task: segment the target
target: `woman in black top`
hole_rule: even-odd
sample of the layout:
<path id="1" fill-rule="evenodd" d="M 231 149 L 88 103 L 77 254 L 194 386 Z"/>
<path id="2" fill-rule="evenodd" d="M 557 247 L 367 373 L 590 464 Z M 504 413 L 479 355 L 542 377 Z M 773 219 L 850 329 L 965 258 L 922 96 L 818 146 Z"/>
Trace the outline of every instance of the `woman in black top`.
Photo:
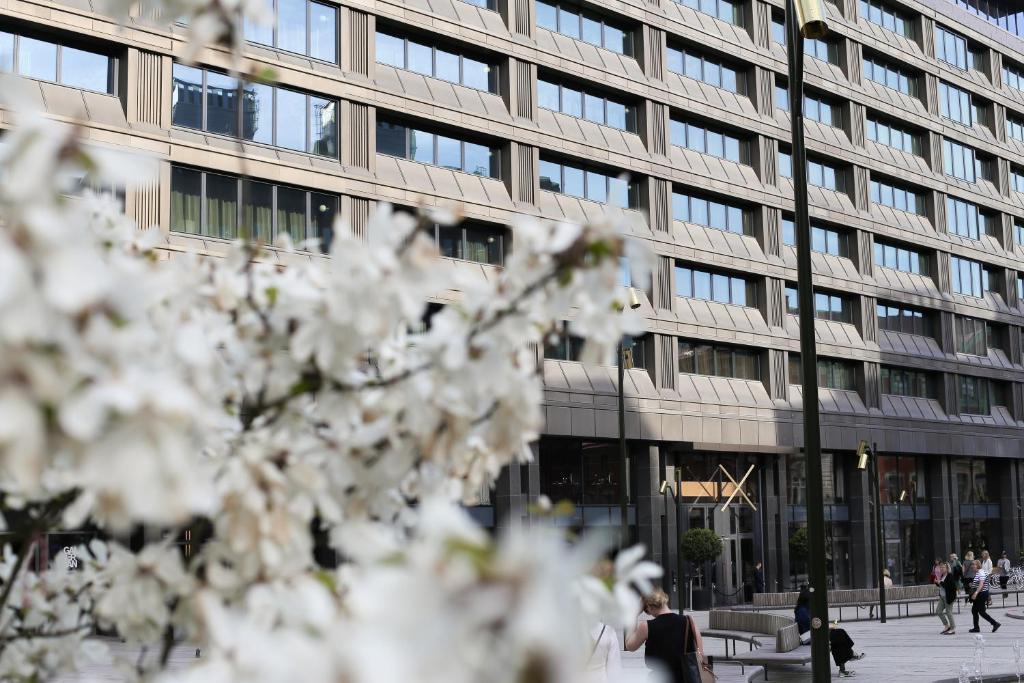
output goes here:
<path id="1" fill-rule="evenodd" d="M 700 683 L 700 679 L 692 680 L 689 674 L 691 667 L 686 666 L 685 653 L 697 653 L 698 666 L 703 665 L 702 640 L 698 628 L 690 617 L 679 615 L 668 608 L 668 597 L 662 590 L 656 590 L 643 600 L 643 612 L 654 618 L 647 620 L 640 620 L 634 630 L 625 641 L 626 650 L 635 651 L 645 644 L 645 662 L 649 669 L 662 671 L 668 675 L 670 683 Z"/>

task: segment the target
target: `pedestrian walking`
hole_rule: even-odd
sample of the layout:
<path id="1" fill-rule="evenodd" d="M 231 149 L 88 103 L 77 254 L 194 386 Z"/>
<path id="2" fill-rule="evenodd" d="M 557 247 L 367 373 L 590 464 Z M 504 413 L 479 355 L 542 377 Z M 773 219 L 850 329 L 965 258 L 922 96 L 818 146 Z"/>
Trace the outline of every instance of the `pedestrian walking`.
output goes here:
<path id="1" fill-rule="evenodd" d="M 963 571 L 963 582 L 965 594 L 968 598 L 971 594 L 971 589 L 976 571 L 974 565 L 974 561 L 975 559 L 973 551 L 967 551 L 964 556 Z"/>
<path id="2" fill-rule="evenodd" d="M 590 634 L 593 644 L 585 670 L 584 681 L 588 683 L 614 683 L 621 678 L 621 658 L 619 645 L 614 629 L 609 627 L 605 624 L 599 623 L 592 628 Z"/>
<path id="3" fill-rule="evenodd" d="M 963 577 L 963 567 L 956 553 L 949 553 L 948 558 L 948 563 L 951 573 L 957 582 L 962 583 Z"/>
<path id="4" fill-rule="evenodd" d="M 959 584 L 957 579 L 951 571 L 948 563 L 940 563 L 939 568 L 939 576 L 936 582 L 938 589 L 937 613 L 944 626 L 943 635 L 955 634 L 955 623 L 953 611 L 953 605 L 956 600 Z"/>
<path id="5" fill-rule="evenodd" d="M 758 561 L 755 566 L 754 580 L 756 593 L 765 593 L 765 577 L 763 565 L 762 561 Z"/>
<path id="6" fill-rule="evenodd" d="M 842 678 L 854 675 L 853 671 L 846 668 L 847 662 L 860 660 L 866 655 L 862 652 L 857 654 L 853 648 L 855 643 L 845 629 L 840 628 L 835 624 L 829 624 L 829 643 L 833 658 L 839 669 L 839 674 Z M 805 584 L 800 590 L 794 612 L 794 617 L 801 635 L 801 642 L 809 642 L 809 633 L 811 626 L 810 601 L 810 590 Z"/>
<path id="7" fill-rule="evenodd" d="M 1008 556 L 1007 551 L 1003 550 L 1001 556 L 997 563 L 1000 571 L 999 575 L 1000 589 L 1006 590 L 1012 566 Z"/>
<path id="8" fill-rule="evenodd" d="M 941 578 L 942 573 L 941 568 L 942 562 L 941 558 L 936 558 L 934 561 L 932 570 L 930 575 L 932 583 L 937 583 Z"/>
<path id="9" fill-rule="evenodd" d="M 982 565 L 982 569 L 988 574 L 992 574 L 993 570 L 993 563 L 989 553 L 987 550 L 983 550 L 980 557 Z"/>
<path id="10" fill-rule="evenodd" d="M 656 590 L 644 598 L 642 613 L 634 630 L 626 639 L 625 646 L 628 651 L 635 651 L 645 644 L 645 663 L 658 677 L 667 676 L 668 683 L 701 683 L 701 671 L 705 666 L 701 634 L 691 617 L 672 612 L 668 606 L 668 596 L 661 590 Z M 653 619 L 645 620 L 641 617 L 644 612 Z"/>
<path id="11" fill-rule="evenodd" d="M 884 588 L 891 588 L 893 585 L 893 581 L 889 569 L 883 569 L 883 576 L 882 580 Z"/>
<path id="12" fill-rule="evenodd" d="M 999 629 L 1001 624 L 990 617 L 987 613 L 987 608 L 990 597 L 989 586 L 990 575 L 983 570 L 981 560 L 974 560 L 974 567 L 975 571 L 971 592 L 973 627 L 970 632 L 975 633 L 980 632 L 979 623 L 979 617 L 984 619 L 991 624 L 993 633 Z"/>

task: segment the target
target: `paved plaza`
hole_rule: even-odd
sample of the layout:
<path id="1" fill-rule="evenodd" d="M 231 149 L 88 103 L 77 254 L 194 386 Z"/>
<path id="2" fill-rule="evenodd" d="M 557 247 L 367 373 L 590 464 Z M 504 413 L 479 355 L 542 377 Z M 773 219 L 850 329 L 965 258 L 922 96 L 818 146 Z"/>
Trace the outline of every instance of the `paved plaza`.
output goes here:
<path id="1" fill-rule="evenodd" d="M 937 617 L 921 616 L 889 620 L 884 626 L 876 621 L 859 621 L 842 623 L 856 643 L 855 650 L 867 652 L 866 658 L 850 666 L 856 671 L 855 680 L 900 683 L 956 679 L 962 663 L 973 662 L 976 637 L 966 631 L 971 627 L 969 611 L 958 615 L 956 636 L 939 636 L 941 628 Z M 996 608 L 990 613 L 1004 625 L 997 634 L 991 634 L 987 624 L 983 629 L 985 644 L 984 674 L 1015 673 L 1013 642 L 1019 639 L 1024 645 L 1024 620 L 1007 617 L 1007 610 Z M 126 680 L 125 676 L 108 667 L 95 667 L 61 679 L 60 683 L 105 682 Z M 795 682 L 811 681 L 810 666 L 772 667 L 768 673 L 768 681 Z M 625 683 L 641 683 L 647 679 L 641 652 L 624 654 Z M 172 653 L 172 668 L 183 668 L 194 660 L 194 648 L 178 647 Z M 724 641 L 708 639 L 705 644 L 710 654 L 724 654 Z M 111 647 L 123 655 L 134 656 L 130 649 L 116 641 L 110 641 Z M 708 614 L 693 613 L 699 626 L 706 627 Z M 301 681 L 301 672 L 296 670 L 296 681 Z M 833 675 L 838 681 L 837 670 L 833 664 Z M 736 671 L 731 665 L 725 665 L 727 671 Z M 1021 613 L 1015 606 L 1012 611 Z"/>

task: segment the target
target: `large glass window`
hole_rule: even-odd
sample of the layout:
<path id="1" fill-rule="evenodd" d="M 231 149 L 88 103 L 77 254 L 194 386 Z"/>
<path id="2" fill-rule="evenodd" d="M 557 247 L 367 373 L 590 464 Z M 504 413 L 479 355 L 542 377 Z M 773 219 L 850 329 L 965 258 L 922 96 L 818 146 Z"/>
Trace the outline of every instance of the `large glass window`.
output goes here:
<path id="1" fill-rule="evenodd" d="M 918 93 L 918 78 L 909 71 L 877 57 L 871 56 L 865 56 L 863 60 L 864 77 L 903 94 L 916 97 Z"/>
<path id="2" fill-rule="evenodd" d="M 738 163 L 745 163 L 743 151 L 744 143 L 738 135 L 720 130 L 700 123 L 670 119 L 670 137 L 672 144 Z"/>
<path id="3" fill-rule="evenodd" d="M 1020 142 L 1024 142 L 1024 119 L 1007 111 L 1006 120 L 1006 132 L 1007 136 Z"/>
<path id="4" fill-rule="evenodd" d="M 537 0 L 535 4 L 537 16 L 537 26 L 601 47 L 620 54 L 632 55 L 632 36 L 630 31 L 600 15 L 587 11 L 576 5 L 550 0 Z"/>
<path id="5" fill-rule="evenodd" d="M 450 136 L 414 128 L 408 125 L 379 118 L 377 124 L 377 153 L 401 158 L 482 176 L 498 178 L 500 169 L 499 158 L 499 150 L 486 145 L 455 138 Z"/>
<path id="6" fill-rule="evenodd" d="M 271 243 L 281 234 L 289 233 L 296 244 L 312 239 L 329 240 L 329 228 L 338 209 L 338 196 L 273 184 L 239 179 L 234 176 L 205 172 L 175 165 L 171 172 L 171 231 L 229 239 L 245 236 Z"/>
<path id="7" fill-rule="evenodd" d="M 854 363 L 834 358 L 826 358 L 818 357 L 817 364 L 818 386 L 824 388 L 843 390 L 856 390 L 856 376 Z M 788 358 L 789 384 L 802 384 L 802 367 L 800 354 L 789 352 Z"/>
<path id="8" fill-rule="evenodd" d="M 425 42 L 393 35 L 379 30 L 376 34 L 376 58 L 377 62 L 481 90 L 491 92 L 497 92 L 498 84 L 498 71 L 495 65 L 479 58 L 462 53 L 430 45 Z"/>
<path id="9" fill-rule="evenodd" d="M 913 38 L 911 24 L 904 14 L 894 9 L 890 5 L 873 0 L 859 0 L 859 17 L 907 38 Z"/>
<path id="10" fill-rule="evenodd" d="M 880 368 L 881 386 L 882 394 L 922 398 L 935 398 L 935 379 L 933 373 L 905 368 L 883 366 Z"/>
<path id="11" fill-rule="evenodd" d="M 970 355 L 987 356 L 989 345 L 988 341 L 992 333 L 989 325 L 985 320 L 963 316 L 957 316 L 955 331 L 955 344 L 957 352 Z"/>
<path id="12" fill-rule="evenodd" d="M 919 252 L 911 248 L 876 239 L 874 246 L 875 263 L 879 266 L 910 273 L 929 275 L 928 259 Z"/>
<path id="13" fill-rule="evenodd" d="M 696 51 L 692 48 L 668 46 L 668 69 L 680 75 L 695 79 L 730 92 L 739 93 L 741 88 L 737 69 L 722 60 Z"/>
<path id="14" fill-rule="evenodd" d="M 961 70 L 966 70 L 972 65 L 966 38 L 945 28 L 937 23 L 934 28 L 936 57 L 941 60 Z"/>
<path id="15" fill-rule="evenodd" d="M 603 505 L 616 506 L 620 499 L 619 477 L 621 456 L 617 443 L 613 441 L 599 442 L 548 438 L 541 438 L 539 448 L 540 492 L 555 502 L 566 500 L 578 506 Z"/>
<path id="16" fill-rule="evenodd" d="M 674 0 L 678 3 L 737 26 L 743 26 L 742 5 L 743 4 L 729 0 Z"/>
<path id="17" fill-rule="evenodd" d="M 832 127 L 839 127 L 841 123 L 839 108 L 829 100 L 816 96 L 804 94 L 804 117 Z"/>
<path id="18" fill-rule="evenodd" d="M 746 211 L 741 206 L 707 198 L 674 191 L 672 199 L 673 203 L 673 219 L 738 234 L 751 234 L 750 221 Z"/>
<path id="19" fill-rule="evenodd" d="M 953 141 L 947 138 L 943 138 L 943 149 L 944 171 L 946 175 L 969 182 L 977 182 L 979 176 L 982 175 L 979 161 L 973 148 Z"/>
<path id="20" fill-rule="evenodd" d="M 822 292 L 814 292 L 815 308 L 815 318 L 823 320 L 829 320 L 834 322 L 853 323 L 853 300 L 841 295 Z"/>
<path id="21" fill-rule="evenodd" d="M 114 75 L 114 58 L 104 54 L 72 47 L 61 42 L 36 38 L 0 30 L 0 71 L 16 73 L 25 77 L 59 83 L 71 87 L 111 94 L 115 94 Z"/>
<path id="22" fill-rule="evenodd" d="M 1024 92 L 1024 69 L 1010 63 L 1007 58 L 1003 56 L 1002 76 L 1003 83 L 1009 87 Z"/>
<path id="23" fill-rule="evenodd" d="M 241 81 L 228 75 L 175 63 L 172 75 L 172 125 L 239 137 L 245 140 L 337 158 L 337 101 L 279 87 Z"/>
<path id="24" fill-rule="evenodd" d="M 636 132 L 636 107 L 594 92 L 586 91 L 586 87 L 579 87 L 538 78 L 538 103 L 540 107 L 622 130 Z"/>
<path id="25" fill-rule="evenodd" d="M 973 203 L 947 195 L 946 204 L 947 232 L 975 240 L 979 240 L 981 234 L 985 232 L 984 226 L 985 220 L 978 206 Z"/>
<path id="26" fill-rule="evenodd" d="M 820 253 L 843 257 L 848 257 L 850 237 L 847 232 L 819 225 L 812 224 L 810 227 L 811 231 L 811 250 Z M 796 246 L 795 223 L 791 217 L 782 217 L 782 235 L 783 243 L 790 246 Z"/>
<path id="27" fill-rule="evenodd" d="M 986 415 L 991 414 L 993 406 L 1006 406 L 1007 402 L 1005 386 L 1003 382 L 986 378 L 963 375 L 958 375 L 959 393 L 959 408 L 961 414 L 967 414 Z"/>
<path id="28" fill-rule="evenodd" d="M 587 169 L 556 161 L 542 158 L 540 162 L 540 189 L 590 200 L 601 203 L 611 202 L 631 208 L 637 208 L 639 200 L 636 184 L 619 177 L 591 169 Z"/>
<path id="29" fill-rule="evenodd" d="M 920 156 L 922 152 L 922 136 L 874 115 L 869 115 L 866 120 L 866 135 L 869 140 L 895 148 L 914 155 Z"/>
<path id="30" fill-rule="evenodd" d="M 430 229 L 442 256 L 498 266 L 502 265 L 507 245 L 507 231 L 504 227 L 478 221 L 467 220 L 453 226 L 432 225 Z"/>
<path id="31" fill-rule="evenodd" d="M 924 215 L 925 209 L 924 195 L 915 191 L 890 182 L 872 179 L 870 183 L 870 200 L 875 203 L 895 209 L 920 215 Z"/>
<path id="32" fill-rule="evenodd" d="M 676 296 L 691 298 L 741 306 L 754 306 L 756 299 L 756 291 L 754 282 L 727 273 L 697 269 L 677 264 L 675 268 L 676 284 Z"/>
<path id="33" fill-rule="evenodd" d="M 338 22 L 337 9 L 329 5 L 305 0 L 267 0 L 269 8 L 276 18 L 272 26 L 260 25 L 246 21 L 244 28 L 244 38 L 249 41 L 304 55 L 326 62 L 337 63 L 338 49 Z"/>
<path id="34" fill-rule="evenodd" d="M 923 310 L 895 304 L 878 303 L 877 308 L 878 325 L 880 329 L 901 333 L 932 337 L 934 336 L 931 314 Z"/>
<path id="35" fill-rule="evenodd" d="M 983 297 L 986 289 L 984 281 L 984 269 L 979 262 L 955 256 L 950 256 L 951 282 L 952 289 L 955 293 L 978 298 Z"/>
<path id="36" fill-rule="evenodd" d="M 973 126 L 975 122 L 971 96 L 967 91 L 941 80 L 939 80 L 939 109 L 941 116 L 969 127 Z"/>
<path id="37" fill-rule="evenodd" d="M 839 42 L 812 38 L 807 38 L 804 42 L 805 55 L 811 56 L 815 58 L 833 65 L 839 65 Z"/>
<path id="38" fill-rule="evenodd" d="M 834 191 L 845 191 L 844 173 L 835 166 L 827 162 L 813 159 L 808 159 L 807 164 L 807 179 L 809 184 L 815 186 Z"/>
<path id="39" fill-rule="evenodd" d="M 776 77 L 774 89 L 775 107 L 788 112 L 790 108 L 789 98 L 788 83 L 780 77 Z"/>
<path id="40" fill-rule="evenodd" d="M 758 350 L 741 347 L 684 340 L 679 341 L 679 371 L 683 373 L 760 381 L 760 369 L 759 362 L 760 354 Z"/>
<path id="41" fill-rule="evenodd" d="M 878 455 L 877 469 L 879 480 L 879 492 L 880 502 L 884 505 L 894 505 L 898 503 L 922 502 L 926 500 L 926 483 L 924 458 L 919 456 L 893 455 Z"/>

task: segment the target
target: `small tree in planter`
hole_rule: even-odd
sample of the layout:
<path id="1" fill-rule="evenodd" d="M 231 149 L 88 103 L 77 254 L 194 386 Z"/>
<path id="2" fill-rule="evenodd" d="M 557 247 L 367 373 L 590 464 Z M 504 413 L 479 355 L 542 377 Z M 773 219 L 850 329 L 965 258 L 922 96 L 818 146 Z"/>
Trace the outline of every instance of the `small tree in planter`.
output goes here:
<path id="1" fill-rule="evenodd" d="M 808 544 L 808 533 L 806 527 L 800 527 L 789 539 L 789 545 L 791 568 L 794 578 L 794 585 L 796 582 L 795 578 L 798 573 L 797 568 L 805 568 L 809 553 Z"/>
<path id="2" fill-rule="evenodd" d="M 713 530 L 702 528 L 692 528 L 683 534 L 680 544 L 681 553 L 683 558 L 693 563 L 696 572 L 699 577 L 705 564 L 718 558 L 723 549 L 722 541 Z M 705 587 L 693 591 L 691 609 L 706 609 L 710 604 L 711 591 L 710 587 Z"/>

